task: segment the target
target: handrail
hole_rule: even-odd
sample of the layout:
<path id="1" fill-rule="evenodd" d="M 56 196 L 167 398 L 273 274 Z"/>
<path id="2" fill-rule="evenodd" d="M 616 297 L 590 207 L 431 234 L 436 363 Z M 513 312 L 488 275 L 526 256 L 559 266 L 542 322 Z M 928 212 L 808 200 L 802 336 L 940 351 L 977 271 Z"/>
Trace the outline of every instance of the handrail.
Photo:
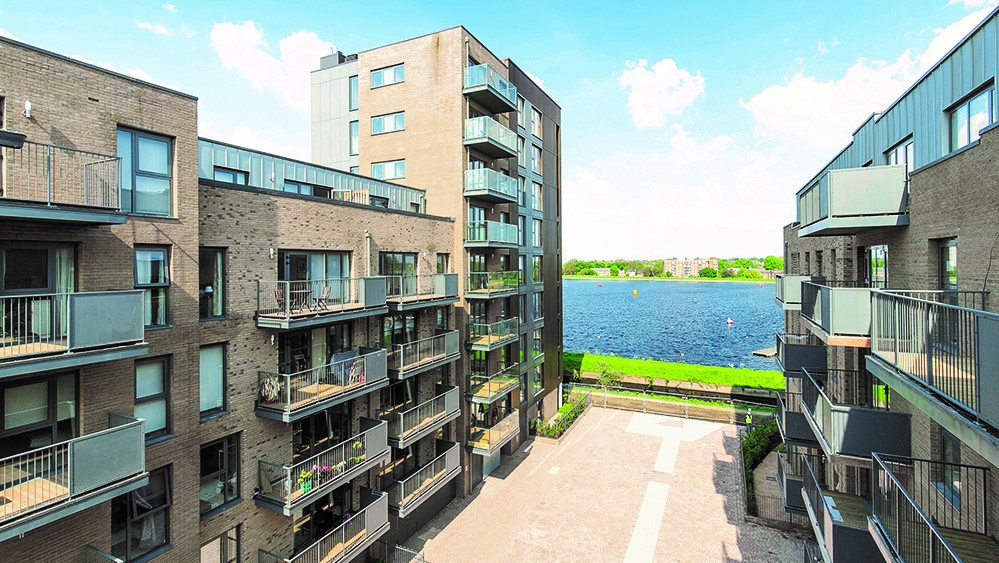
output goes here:
<path id="1" fill-rule="evenodd" d="M 289 374 L 285 374 L 267 371 L 258 371 L 258 384 L 261 406 L 283 410 L 287 412 L 322 402 L 329 401 L 387 377 L 383 369 L 376 369 L 383 365 L 386 350 L 377 350 Z"/>
<path id="2" fill-rule="evenodd" d="M 459 335 L 457 330 L 453 330 L 444 333 L 403 344 L 394 345 L 387 355 L 388 367 L 393 370 L 402 370 L 430 359 L 442 357 L 459 352 Z"/>
<path id="3" fill-rule="evenodd" d="M 28 141 L 19 149 L 3 149 L 4 172 L 7 180 L 0 200 L 7 199 L 44 203 L 48 205 L 61 204 L 102 209 L 116 212 L 120 211 L 121 157 Z"/>
<path id="4" fill-rule="evenodd" d="M 458 468 L 458 443 L 453 443 L 445 451 L 437 456 L 430 462 L 414 471 L 411 475 L 400 480 L 392 480 L 392 484 L 386 488 L 386 492 L 389 496 L 389 504 L 402 508 L 410 497 L 430 483 L 436 481 L 450 469 Z"/>
<path id="5" fill-rule="evenodd" d="M 458 407 L 458 387 L 452 387 L 446 391 L 434 397 L 400 413 L 389 413 L 384 415 L 389 424 L 388 431 L 389 436 L 401 438 L 421 428 L 429 422 L 449 412 L 449 405 L 456 411 Z"/>

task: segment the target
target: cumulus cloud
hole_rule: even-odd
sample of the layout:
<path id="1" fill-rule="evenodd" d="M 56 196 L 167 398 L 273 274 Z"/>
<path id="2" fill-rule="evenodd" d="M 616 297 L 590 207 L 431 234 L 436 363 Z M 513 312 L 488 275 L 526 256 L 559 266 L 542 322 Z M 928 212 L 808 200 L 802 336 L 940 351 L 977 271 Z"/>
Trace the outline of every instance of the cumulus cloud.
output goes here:
<path id="1" fill-rule="evenodd" d="M 950 0 L 947 5 L 955 5 L 960 4 L 967 8 L 972 8 L 989 7 L 990 10 L 996 6 L 996 0 Z"/>
<path id="2" fill-rule="evenodd" d="M 310 71 L 316 68 L 320 56 L 328 54 L 336 49 L 332 43 L 322 40 L 313 32 L 298 31 L 279 40 L 277 53 L 273 52 L 264 37 L 263 31 L 251 20 L 241 23 L 219 23 L 214 25 L 210 33 L 210 43 L 218 54 L 223 68 L 235 71 L 248 80 L 257 90 L 275 92 L 285 106 L 304 112 L 309 110 Z"/>
<path id="3" fill-rule="evenodd" d="M 172 33 L 167 27 L 162 24 L 156 24 L 148 22 L 142 21 L 137 21 L 136 24 L 138 28 L 143 30 L 148 31 L 154 34 L 165 36 L 170 36 Z"/>
<path id="4" fill-rule="evenodd" d="M 170 3 L 166 3 L 161 7 L 165 10 L 173 14 L 177 14 L 177 8 L 174 4 Z"/>
<path id="5" fill-rule="evenodd" d="M 181 34 L 186 38 L 193 38 L 196 34 L 195 30 L 186 23 L 181 25 Z"/>
<path id="6" fill-rule="evenodd" d="M 639 129 L 662 128 L 667 124 L 667 118 L 678 116 L 694 102 L 698 96 L 704 93 L 704 79 L 698 70 L 695 74 L 679 67 L 675 61 L 667 58 L 659 61 L 650 66 L 647 60 L 626 61 L 626 69 L 619 78 L 619 84 L 629 90 L 627 106 L 635 127 Z"/>

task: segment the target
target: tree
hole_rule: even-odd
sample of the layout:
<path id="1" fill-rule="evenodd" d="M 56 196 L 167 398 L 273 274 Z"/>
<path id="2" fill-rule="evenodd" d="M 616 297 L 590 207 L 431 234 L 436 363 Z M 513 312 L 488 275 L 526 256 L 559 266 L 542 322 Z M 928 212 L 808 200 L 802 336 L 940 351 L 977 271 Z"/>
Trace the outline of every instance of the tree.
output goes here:
<path id="1" fill-rule="evenodd" d="M 718 278 L 718 272 L 713 268 L 709 267 L 705 267 L 698 271 L 698 275 L 703 278 Z"/>
<path id="2" fill-rule="evenodd" d="M 735 278 L 738 272 L 736 268 L 728 267 L 720 272 L 720 278 Z"/>
<path id="3" fill-rule="evenodd" d="M 673 275 L 672 271 L 666 271 L 665 273 L 665 277 L 668 278 L 672 278 L 673 276 Z"/>
<path id="4" fill-rule="evenodd" d="M 619 267 L 615 264 L 610 267 L 610 275 L 613 277 L 618 277 L 619 275 Z"/>
<path id="5" fill-rule="evenodd" d="M 772 255 L 769 255 L 764 260 L 764 268 L 767 270 L 783 270 L 783 259 Z"/>
<path id="6" fill-rule="evenodd" d="M 755 269 L 741 268 L 738 273 L 738 277 L 742 278 L 751 279 L 762 279 L 763 277 L 762 273 Z"/>
<path id="7" fill-rule="evenodd" d="M 579 275 L 586 276 L 594 276 L 598 275 L 596 273 L 593 269 L 589 268 L 585 268 L 579 272 Z"/>

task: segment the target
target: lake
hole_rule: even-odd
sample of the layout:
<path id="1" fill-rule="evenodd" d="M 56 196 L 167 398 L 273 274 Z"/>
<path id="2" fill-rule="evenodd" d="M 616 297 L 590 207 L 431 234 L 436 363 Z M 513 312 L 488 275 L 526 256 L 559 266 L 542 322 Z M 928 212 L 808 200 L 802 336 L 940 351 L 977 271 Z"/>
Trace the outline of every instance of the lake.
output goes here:
<path id="1" fill-rule="evenodd" d="M 717 282 L 587 280 L 565 279 L 563 292 L 564 350 L 709 365 L 777 370 L 775 359 L 752 356 L 752 351 L 775 346 L 775 334 L 783 329 L 783 315 L 775 300 L 774 283 Z M 725 324 L 728 317 L 736 322 L 732 325 Z"/>

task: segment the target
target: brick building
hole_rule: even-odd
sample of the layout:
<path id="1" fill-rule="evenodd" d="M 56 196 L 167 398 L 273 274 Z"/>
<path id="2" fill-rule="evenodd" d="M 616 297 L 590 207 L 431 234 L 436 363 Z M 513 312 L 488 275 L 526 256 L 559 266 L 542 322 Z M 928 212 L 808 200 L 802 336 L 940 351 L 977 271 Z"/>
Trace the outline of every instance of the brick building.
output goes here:
<path id="1" fill-rule="evenodd" d="M 400 184 L 197 137 L 195 98 L 0 37 L 0 414 L 0 544 L 7 559 L 23 561 L 284 561 L 291 558 L 337 562 L 381 556 L 482 478 L 484 464 L 470 461 L 483 448 L 516 447 L 543 397 L 555 387 L 561 349 L 560 284 L 537 306 L 528 333 L 468 324 L 465 302 L 487 303 L 490 313 L 518 321 L 532 292 L 560 281 L 555 258 L 522 281 L 515 267 L 517 253 L 483 253 L 493 272 L 465 272 L 466 226 L 445 204 L 434 207 L 439 188 Z M 505 400 L 529 381 L 534 385 L 530 400 Z M 539 211 L 553 232 L 543 248 L 558 245 L 557 226 Z M 557 210 L 556 190 L 545 203 Z M 556 392 L 545 412 L 558 407 Z M 469 481 L 470 463 L 479 477 Z"/>
<path id="2" fill-rule="evenodd" d="M 828 561 L 993 560 L 999 549 L 996 539 L 999 434 L 997 346 L 999 339 L 999 309 L 994 298 L 999 285 L 991 274 L 999 231 L 994 220 L 999 212 L 995 84 L 999 19 L 995 11 L 896 101 L 860 125 L 851 143 L 797 193 L 797 220 L 784 228 L 786 274 L 777 278 L 777 299 L 785 311 L 785 332 L 777 335 L 778 359 L 787 381 L 778 412 L 785 449 L 778 473 L 786 510 L 807 515 L 816 534 L 815 556 Z"/>
<path id="3" fill-rule="evenodd" d="M 708 259 L 696 258 L 692 259 L 684 258 L 685 259 L 673 258 L 664 260 L 664 273 L 671 272 L 673 277 L 699 277 L 700 270 L 704 268 L 709 268 L 718 269 L 718 259 L 713 257 Z"/>

